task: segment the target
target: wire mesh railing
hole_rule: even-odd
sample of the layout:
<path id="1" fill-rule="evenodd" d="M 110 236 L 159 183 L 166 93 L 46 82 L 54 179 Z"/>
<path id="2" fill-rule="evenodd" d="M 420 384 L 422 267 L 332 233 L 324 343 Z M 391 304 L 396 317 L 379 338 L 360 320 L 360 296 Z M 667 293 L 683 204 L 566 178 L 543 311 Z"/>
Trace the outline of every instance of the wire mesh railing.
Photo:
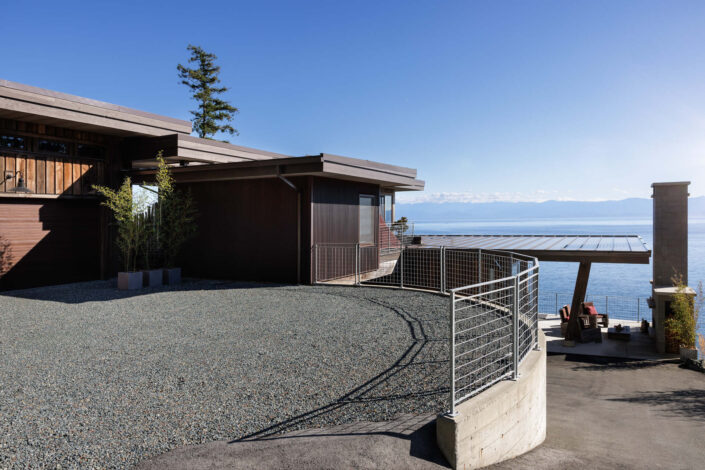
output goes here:
<path id="1" fill-rule="evenodd" d="M 652 321 L 652 312 L 650 308 L 646 297 L 618 296 L 619 295 L 600 295 L 588 293 L 585 298 L 585 302 L 592 302 L 598 312 L 606 314 L 611 318 L 625 320 L 639 321 L 645 319 L 650 322 Z M 573 293 L 561 293 L 541 292 L 539 303 L 539 312 L 542 314 L 548 314 L 557 315 L 560 309 L 565 305 L 571 305 Z"/>
<path id="2" fill-rule="evenodd" d="M 382 253 L 379 248 L 369 246 L 321 244 L 315 246 L 314 277 L 316 283 L 330 283 L 385 286 L 389 287 L 418 289 L 449 294 L 450 300 L 450 412 L 454 414 L 456 405 L 505 378 L 518 378 L 518 366 L 531 350 L 538 347 L 539 281 L 539 264 L 537 259 L 509 252 L 471 249 L 451 249 L 444 247 L 400 246 L 396 253 Z"/>

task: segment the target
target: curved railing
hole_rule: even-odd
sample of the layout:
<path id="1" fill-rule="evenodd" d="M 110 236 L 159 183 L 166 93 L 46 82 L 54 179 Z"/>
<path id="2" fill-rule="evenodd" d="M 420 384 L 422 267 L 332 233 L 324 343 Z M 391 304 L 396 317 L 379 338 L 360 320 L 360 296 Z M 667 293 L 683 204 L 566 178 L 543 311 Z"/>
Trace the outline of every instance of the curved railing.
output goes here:
<path id="1" fill-rule="evenodd" d="M 357 285 L 373 285 L 438 292 L 449 295 L 450 346 L 450 413 L 454 415 L 456 405 L 503 379 L 518 378 L 518 366 L 531 350 L 538 347 L 538 299 L 539 263 L 536 258 L 504 251 L 438 247 L 402 246 L 393 252 L 382 252 L 374 246 L 362 246 L 355 244 L 321 244 L 314 247 L 314 278 L 317 283 Z"/>

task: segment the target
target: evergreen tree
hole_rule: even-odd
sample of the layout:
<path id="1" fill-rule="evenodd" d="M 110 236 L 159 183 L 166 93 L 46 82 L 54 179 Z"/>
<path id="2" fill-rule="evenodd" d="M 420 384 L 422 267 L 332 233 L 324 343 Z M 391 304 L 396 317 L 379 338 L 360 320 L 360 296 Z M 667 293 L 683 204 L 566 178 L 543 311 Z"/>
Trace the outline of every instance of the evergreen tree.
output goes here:
<path id="1" fill-rule="evenodd" d="M 196 131 L 201 138 L 212 139 L 216 133 L 221 132 L 238 135 L 238 131 L 229 124 L 239 110 L 217 96 L 226 92 L 229 88 L 216 86 L 221 81 L 218 77 L 221 68 L 213 63 L 217 58 L 214 54 L 208 53 L 198 46 L 189 45 L 187 48 L 191 53 L 188 63 L 196 62 L 197 68 L 189 68 L 180 64 L 176 65 L 182 83 L 191 89 L 192 96 L 198 103 L 198 109 L 190 112 L 193 116 L 193 123 Z"/>

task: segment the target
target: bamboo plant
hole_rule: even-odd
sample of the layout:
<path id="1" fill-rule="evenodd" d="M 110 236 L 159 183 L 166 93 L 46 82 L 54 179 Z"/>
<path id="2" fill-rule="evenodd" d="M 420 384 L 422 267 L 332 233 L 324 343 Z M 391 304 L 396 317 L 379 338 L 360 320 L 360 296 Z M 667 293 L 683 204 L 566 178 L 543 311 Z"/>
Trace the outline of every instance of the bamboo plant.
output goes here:
<path id="1" fill-rule="evenodd" d="M 147 232 L 138 215 L 145 211 L 144 199 L 138 198 L 133 198 L 132 185 L 132 180 L 128 176 L 117 191 L 107 187 L 95 185 L 92 187 L 100 194 L 106 198 L 101 204 L 112 211 L 117 223 L 117 234 L 116 243 L 121 253 L 123 267 L 128 272 L 136 272 L 138 265 L 138 258 L 141 248 L 147 241 Z"/>
<path id="2" fill-rule="evenodd" d="M 162 250 L 164 264 L 164 268 L 173 268 L 183 245 L 197 233 L 196 219 L 197 211 L 195 203 L 190 191 L 184 192 L 176 188 L 173 177 L 161 151 L 156 155 L 159 164 L 156 176 L 159 198 L 157 211 L 159 220 L 159 244 Z"/>
<path id="3" fill-rule="evenodd" d="M 696 347 L 698 319 L 703 303 L 703 289 L 702 282 L 698 284 L 697 301 L 692 296 L 687 293 L 687 287 L 683 281 L 682 276 L 674 276 L 672 280 L 677 292 L 673 296 L 671 304 L 672 315 L 665 319 L 665 327 L 668 335 L 675 347 L 681 347 L 691 349 Z"/>

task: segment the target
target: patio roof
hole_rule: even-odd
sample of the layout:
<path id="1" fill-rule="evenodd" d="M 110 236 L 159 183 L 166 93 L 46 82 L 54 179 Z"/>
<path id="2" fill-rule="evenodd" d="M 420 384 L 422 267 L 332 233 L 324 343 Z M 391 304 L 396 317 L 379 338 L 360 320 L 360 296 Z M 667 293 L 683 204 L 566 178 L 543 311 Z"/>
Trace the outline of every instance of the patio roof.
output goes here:
<path id="1" fill-rule="evenodd" d="M 505 250 L 524 254 L 535 257 L 542 261 L 554 261 L 649 264 L 651 252 L 641 237 L 637 235 L 421 235 L 420 240 L 421 245 L 474 249 Z"/>
<path id="2" fill-rule="evenodd" d="M 250 160 L 227 163 L 199 164 L 180 167 L 172 167 L 172 175 L 177 183 L 221 181 L 248 179 L 305 176 L 309 175 L 378 184 L 385 188 L 401 191 L 424 190 L 424 181 L 416 179 L 417 171 L 413 169 L 370 161 L 322 153 L 314 156 L 294 157 L 273 157 L 257 160 Z M 133 169 L 132 174 L 137 181 L 141 178 L 148 182 L 155 176 L 156 169 Z"/>

